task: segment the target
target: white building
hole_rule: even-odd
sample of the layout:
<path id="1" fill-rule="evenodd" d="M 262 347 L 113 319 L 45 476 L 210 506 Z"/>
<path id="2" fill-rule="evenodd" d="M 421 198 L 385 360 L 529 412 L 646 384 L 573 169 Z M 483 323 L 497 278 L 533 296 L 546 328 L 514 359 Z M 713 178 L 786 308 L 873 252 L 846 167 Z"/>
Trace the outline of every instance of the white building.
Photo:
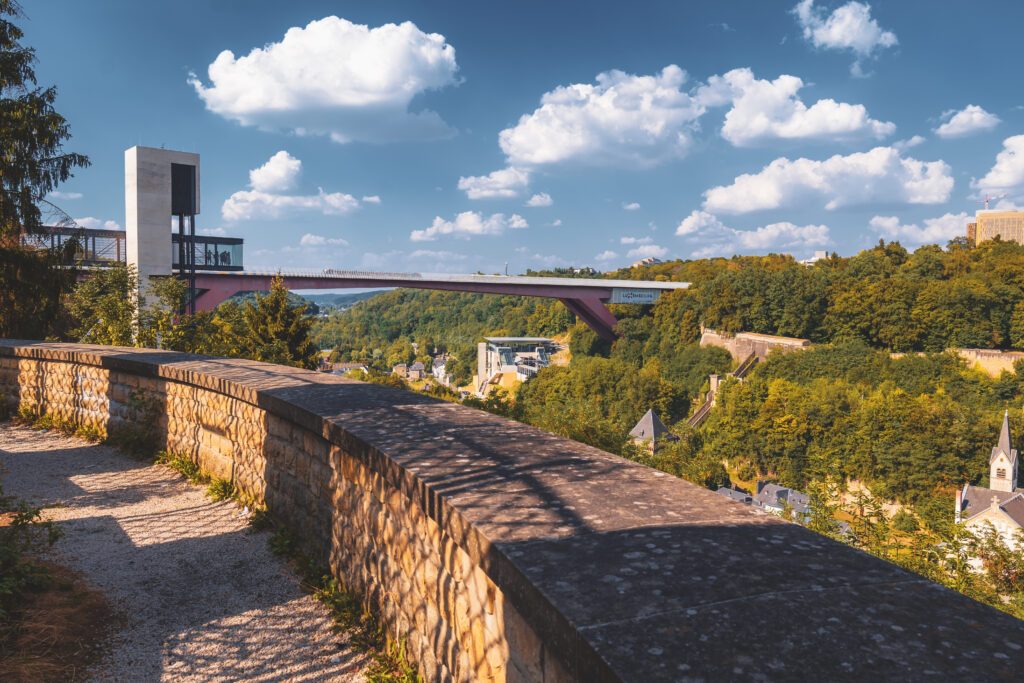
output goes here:
<path id="1" fill-rule="evenodd" d="M 990 488 L 967 485 L 956 494 L 955 521 L 963 524 L 969 529 L 978 531 L 990 524 L 999 532 L 1008 545 L 1013 546 L 1015 533 L 1024 526 L 1024 490 L 1017 486 L 1019 462 L 1017 449 L 1012 448 L 1007 411 L 1004 416 L 998 443 L 992 450 L 990 457 Z"/>
<path id="2" fill-rule="evenodd" d="M 556 350 L 556 344 L 552 339 L 537 337 L 486 337 L 484 342 L 478 343 L 477 392 L 478 396 L 485 397 L 491 385 L 499 382 L 504 375 L 514 374 L 517 381 L 524 382 L 535 376 L 538 371 L 550 364 L 550 355 Z"/>

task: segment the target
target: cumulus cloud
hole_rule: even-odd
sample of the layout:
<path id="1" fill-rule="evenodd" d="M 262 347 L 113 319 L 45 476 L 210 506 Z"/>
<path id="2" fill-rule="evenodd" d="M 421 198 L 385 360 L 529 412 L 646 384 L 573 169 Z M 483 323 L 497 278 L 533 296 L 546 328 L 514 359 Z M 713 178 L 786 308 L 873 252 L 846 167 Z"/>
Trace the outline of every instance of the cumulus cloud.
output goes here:
<path id="1" fill-rule="evenodd" d="M 365 204 L 372 204 L 379 205 L 381 202 L 381 198 L 376 195 L 370 195 L 368 196 L 363 196 L 361 201 Z"/>
<path id="2" fill-rule="evenodd" d="M 974 187 L 984 192 L 1005 192 L 1016 196 L 1024 195 L 1024 135 L 1017 135 L 1004 139 L 1003 144 L 1003 150 L 997 154 L 995 163 L 985 176 L 979 180 L 971 181 Z"/>
<path id="3" fill-rule="evenodd" d="M 467 211 L 458 214 L 453 220 L 449 221 L 437 216 L 429 227 L 425 229 L 412 231 L 409 238 L 413 241 L 433 241 L 442 236 L 452 236 L 465 239 L 481 235 L 500 235 L 507 229 L 520 229 L 528 227 L 527 221 L 517 213 L 507 217 L 501 213 L 496 213 L 486 218 L 480 212 Z"/>
<path id="4" fill-rule="evenodd" d="M 793 160 L 783 157 L 774 160 L 757 173 L 738 176 L 731 185 L 714 187 L 705 192 L 704 210 L 714 213 L 739 214 L 758 210 L 783 208 L 802 203 L 822 202 L 825 209 L 882 202 L 921 204 L 941 203 L 947 201 L 954 185 L 949 166 L 943 161 L 926 162 L 903 156 L 893 147 L 877 147 L 869 151 L 835 156 L 820 161 L 803 158 Z"/>
<path id="5" fill-rule="evenodd" d="M 288 190 L 294 189 L 301 170 L 301 161 L 293 157 L 287 151 L 279 151 L 264 164 L 249 173 L 251 190 L 239 190 L 227 198 L 220 209 L 223 219 L 231 222 L 244 220 L 265 219 L 277 219 L 293 211 L 314 211 L 327 215 L 344 215 L 357 209 L 361 202 L 352 195 L 341 192 L 328 193 L 321 189 L 314 195 L 301 195 L 283 194 Z M 371 203 L 378 203 L 371 198 L 363 198 Z"/>
<path id="6" fill-rule="evenodd" d="M 79 227 L 87 229 L 97 229 L 122 230 L 122 227 L 115 220 L 102 220 L 98 218 L 87 216 L 88 217 L 74 218 L 73 220 Z"/>
<path id="7" fill-rule="evenodd" d="M 606 250 L 595 256 L 595 260 L 601 262 L 606 262 L 614 259 L 618 257 L 618 254 L 614 251 L 610 250 Z"/>
<path id="8" fill-rule="evenodd" d="M 526 203 L 526 206 L 531 207 L 547 207 L 553 205 L 553 198 L 547 193 L 542 192 L 533 195 Z"/>
<path id="9" fill-rule="evenodd" d="M 935 133 L 941 138 L 957 138 L 994 129 L 1001 121 L 998 116 L 988 112 L 978 105 L 968 105 L 961 111 L 951 110 L 944 112 L 941 118 L 944 122 L 935 129 Z"/>
<path id="10" fill-rule="evenodd" d="M 908 246 L 917 246 L 923 244 L 936 244 L 943 245 L 954 237 L 966 235 L 966 224 L 974 218 L 965 213 L 954 214 L 948 212 L 944 216 L 924 220 L 923 225 L 913 224 L 902 224 L 897 216 L 875 216 L 868 222 L 875 231 L 892 239 L 898 240 Z"/>
<path id="11" fill-rule="evenodd" d="M 325 215 L 343 215 L 358 209 L 359 201 L 351 195 L 342 192 L 328 193 L 321 190 L 316 195 L 281 195 L 264 192 L 243 190 L 234 193 L 223 203 L 221 211 L 224 220 L 233 221 L 264 219 L 276 219 L 296 210 L 320 212 Z"/>
<path id="12" fill-rule="evenodd" d="M 902 152 L 917 146 L 925 142 L 925 138 L 920 135 L 913 135 L 912 137 L 894 142 L 891 146 L 898 151 Z"/>
<path id="13" fill-rule="evenodd" d="M 628 203 L 623 203 L 622 207 L 624 210 L 631 211 L 639 210 L 642 206 L 636 202 L 630 202 Z"/>
<path id="14" fill-rule="evenodd" d="M 263 165 L 249 172 L 250 184 L 253 190 L 264 192 L 282 192 L 294 189 L 301 170 L 301 161 L 290 155 L 287 151 L 281 150 L 276 153 Z"/>
<path id="15" fill-rule="evenodd" d="M 302 26 L 290 28 L 280 41 L 252 49 L 248 54 L 238 57 L 229 50 L 222 51 L 208 68 L 208 86 L 193 73 L 188 80 L 209 110 L 241 124 L 268 130 L 286 130 L 302 135 L 328 135 L 336 142 L 437 138 L 452 134 L 448 126 L 433 111 L 410 112 L 410 100 L 422 93 L 458 83 L 455 51 L 440 34 L 423 32 L 410 21 L 371 28 L 333 15 Z"/>
<path id="16" fill-rule="evenodd" d="M 560 219 L 556 219 L 551 223 L 551 227 L 560 227 L 562 224 L 562 220 Z"/>
<path id="17" fill-rule="evenodd" d="M 348 242 L 341 238 L 330 238 L 320 235 L 305 233 L 300 240 L 300 246 L 305 247 L 334 246 L 348 246 Z"/>
<path id="18" fill-rule="evenodd" d="M 708 106 L 718 106 L 731 102 L 732 106 L 726 115 L 721 135 L 735 146 L 749 146 L 772 140 L 844 140 L 886 137 L 895 131 L 895 124 L 872 119 L 863 105 L 837 102 L 832 99 L 822 99 L 808 107 L 798 96 L 799 90 L 805 86 L 803 80 L 793 75 L 781 75 L 773 81 L 757 79 L 750 68 L 738 68 L 719 76 L 710 77 L 706 85 L 698 89 L 698 98 Z"/>
<path id="19" fill-rule="evenodd" d="M 668 254 L 668 249 L 659 245 L 651 244 L 643 244 L 632 249 L 627 252 L 627 257 L 632 258 L 646 258 L 650 257 L 661 258 Z"/>
<path id="20" fill-rule="evenodd" d="M 484 176 L 459 177 L 458 188 L 466 193 L 469 199 L 512 198 L 519 196 L 527 187 L 529 183 L 529 172 L 518 168 L 510 167 L 498 170 Z"/>
<path id="21" fill-rule="evenodd" d="M 700 258 L 715 256 L 730 256 L 738 253 L 749 252 L 761 253 L 772 250 L 793 250 L 806 251 L 810 248 L 827 245 L 830 241 L 830 231 L 826 225 L 810 225 L 800 226 L 787 222 L 774 223 L 751 230 L 740 230 L 727 226 L 715 215 L 706 211 L 695 210 L 681 221 L 675 235 L 686 237 L 688 242 L 695 246 L 692 256 Z"/>
<path id="22" fill-rule="evenodd" d="M 871 5 L 853 1 L 839 7 L 829 15 L 826 10 L 814 7 L 814 0 L 802 0 L 793 9 L 805 39 L 817 48 L 853 51 L 857 58 L 851 67 L 851 73 L 856 76 L 863 75 L 862 60 L 870 57 L 881 49 L 898 45 L 898 39 L 893 32 L 882 29 L 876 20 L 871 17 Z"/>
<path id="23" fill-rule="evenodd" d="M 515 126 L 501 131 L 498 142 L 512 166 L 526 167 L 566 162 L 603 166 L 651 167 L 665 161 L 683 156 L 691 145 L 691 134 L 697 120 L 703 112 L 703 107 L 682 89 L 687 77 L 685 72 L 676 65 L 669 65 L 656 75 L 634 75 L 616 70 L 600 73 L 593 84 L 573 84 L 559 87 L 541 96 L 541 106 L 531 113 L 523 115 Z"/>
<path id="24" fill-rule="evenodd" d="M 641 237 L 641 238 L 630 236 L 624 236 L 620 238 L 620 244 L 624 245 L 628 245 L 639 244 L 637 245 L 649 244 L 653 242 L 653 238 L 649 237 Z"/>

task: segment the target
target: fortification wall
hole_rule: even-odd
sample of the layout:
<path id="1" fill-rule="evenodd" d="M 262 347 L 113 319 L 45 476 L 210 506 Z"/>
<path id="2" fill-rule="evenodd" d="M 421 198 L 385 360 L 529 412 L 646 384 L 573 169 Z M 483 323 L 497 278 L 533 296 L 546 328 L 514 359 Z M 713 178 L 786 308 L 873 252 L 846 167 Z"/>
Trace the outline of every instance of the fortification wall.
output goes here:
<path id="1" fill-rule="evenodd" d="M 718 332 L 709 328 L 702 328 L 700 343 L 701 347 L 714 346 L 726 349 L 736 362 L 742 362 L 753 353 L 761 360 L 765 360 L 770 352 L 775 350 L 788 351 L 805 349 L 811 346 L 811 341 L 803 339 L 756 333 L 741 332 L 734 336 Z"/>
<path id="2" fill-rule="evenodd" d="M 971 366 L 983 371 L 993 377 L 998 377 L 1003 371 L 1015 373 L 1014 363 L 1024 357 L 1024 352 L 983 349 L 962 349 L 955 349 L 958 356 L 964 359 Z"/>
<path id="3" fill-rule="evenodd" d="M 230 479 L 248 497 L 267 504 L 272 514 L 345 584 L 363 593 L 394 637 L 404 639 L 424 678 L 431 681 L 598 681 L 721 680 L 744 676 L 912 679 L 924 669 L 952 677 L 964 670 L 994 678 L 1013 676 L 1012 661 L 996 655 L 1024 640 L 1022 623 L 853 549 L 659 472 L 498 417 L 414 394 L 334 376 L 254 362 L 131 349 L 0 340 L 0 399 L 7 407 L 51 415 L 100 433 L 149 434 L 164 448 L 193 457 L 205 471 Z"/>

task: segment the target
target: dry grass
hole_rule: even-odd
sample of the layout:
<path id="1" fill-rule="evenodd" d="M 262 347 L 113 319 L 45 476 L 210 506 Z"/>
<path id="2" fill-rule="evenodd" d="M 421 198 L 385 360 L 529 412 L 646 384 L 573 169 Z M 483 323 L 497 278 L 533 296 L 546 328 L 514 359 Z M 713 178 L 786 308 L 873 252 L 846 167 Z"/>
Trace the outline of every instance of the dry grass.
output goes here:
<path id="1" fill-rule="evenodd" d="M 101 656 L 105 639 L 115 625 L 114 613 L 100 592 L 88 586 L 79 575 L 66 568 L 50 563 L 43 563 L 51 578 L 45 589 L 25 594 L 24 604 L 17 611 L 9 623 L 0 623 L 0 681 L 7 683 L 84 681 L 87 667 Z"/>

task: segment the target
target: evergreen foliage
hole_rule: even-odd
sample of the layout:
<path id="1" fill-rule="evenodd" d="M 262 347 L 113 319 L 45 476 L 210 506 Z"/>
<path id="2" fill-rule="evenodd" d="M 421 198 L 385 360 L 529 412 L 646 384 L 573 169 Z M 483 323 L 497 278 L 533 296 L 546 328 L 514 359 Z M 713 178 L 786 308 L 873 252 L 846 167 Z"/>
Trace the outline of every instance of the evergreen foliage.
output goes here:
<path id="1" fill-rule="evenodd" d="M 310 338 L 312 321 L 306 314 L 306 305 L 292 305 L 289 300 L 289 293 L 280 277 L 273 279 L 269 294 L 256 296 L 255 303 L 246 303 L 243 314 L 247 332 L 245 343 L 248 351 L 246 356 L 255 360 L 315 369 L 318 364 L 319 351 Z"/>
<path id="2" fill-rule="evenodd" d="M 38 232 L 42 223 L 41 205 L 46 195 L 71 176 L 74 169 L 89 165 L 88 159 L 82 155 L 63 152 L 63 144 L 71 136 L 67 122 L 55 109 L 56 89 L 38 87 L 34 68 L 35 50 L 20 43 L 24 33 L 10 20 L 21 16 L 21 7 L 13 0 L 0 0 L 0 337 L 41 338 L 59 333 L 63 319 L 60 313 L 61 298 L 74 283 L 74 274 L 70 268 L 73 246 L 51 252 L 27 248 L 21 244 L 21 234 Z"/>

